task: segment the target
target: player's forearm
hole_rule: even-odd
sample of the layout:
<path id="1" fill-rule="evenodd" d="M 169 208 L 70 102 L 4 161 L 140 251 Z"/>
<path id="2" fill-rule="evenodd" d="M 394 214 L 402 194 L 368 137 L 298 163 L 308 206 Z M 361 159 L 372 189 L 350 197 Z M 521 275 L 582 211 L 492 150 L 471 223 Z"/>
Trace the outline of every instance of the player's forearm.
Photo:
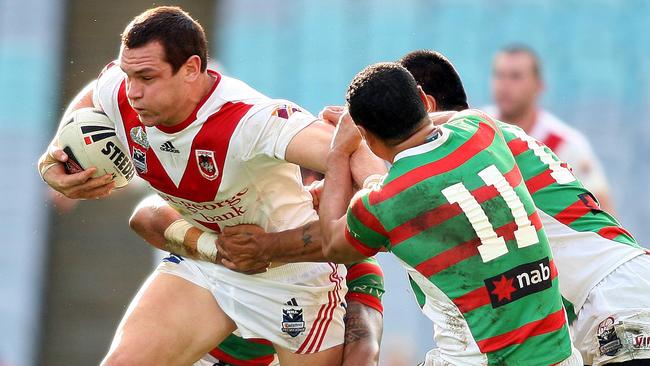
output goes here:
<path id="1" fill-rule="evenodd" d="M 328 156 L 327 162 L 328 168 L 321 196 L 319 208 L 320 223 L 323 239 L 323 247 L 324 255 L 329 259 L 341 263 L 345 263 L 344 253 L 337 250 L 343 246 L 347 246 L 347 243 L 341 241 L 346 239 L 342 236 L 341 218 L 345 216 L 353 191 L 352 184 L 352 179 L 350 169 L 350 156 L 346 154 L 333 150 Z"/>
<path id="2" fill-rule="evenodd" d="M 267 243 L 265 246 L 270 259 L 273 262 L 291 263 L 302 262 L 324 262 L 328 260 L 323 256 L 322 245 L 322 237 L 319 222 L 315 221 L 298 228 L 276 233 L 269 233 L 265 234 Z"/>
<path id="3" fill-rule="evenodd" d="M 207 260 L 212 262 L 216 262 L 222 258 L 215 258 L 213 252 L 205 253 L 199 250 L 199 238 L 203 235 L 208 235 L 208 238 L 214 240 L 217 235 L 205 233 L 181 218 L 180 214 L 170 207 L 165 204 L 160 205 L 146 200 L 138 206 L 129 221 L 130 227 L 141 237 L 148 243 L 159 249 L 190 258 L 201 260 Z M 173 223 L 177 227 L 184 227 L 181 232 L 175 234 L 170 231 L 170 227 Z"/>
<path id="4" fill-rule="evenodd" d="M 351 174 L 354 182 L 357 187 L 362 187 L 365 181 L 369 176 L 378 174 L 383 176 L 387 171 L 386 162 L 372 153 L 372 152 L 363 140 L 359 147 L 351 157 L 349 161 Z"/>
<path id="5" fill-rule="evenodd" d="M 343 361 L 343 366 L 373 366 L 378 364 L 383 322 L 382 314 L 377 310 L 358 301 L 350 301 L 347 308 L 345 320 L 345 337 Z"/>

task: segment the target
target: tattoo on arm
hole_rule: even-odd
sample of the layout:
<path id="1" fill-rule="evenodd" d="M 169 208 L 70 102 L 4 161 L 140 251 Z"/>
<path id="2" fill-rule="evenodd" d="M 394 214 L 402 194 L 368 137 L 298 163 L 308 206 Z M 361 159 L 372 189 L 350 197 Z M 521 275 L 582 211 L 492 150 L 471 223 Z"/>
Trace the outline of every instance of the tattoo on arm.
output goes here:
<path id="1" fill-rule="evenodd" d="M 304 246 L 306 246 L 312 243 L 312 236 L 309 232 L 310 229 L 312 224 L 310 223 L 303 227 L 302 234 L 302 239 Z"/>

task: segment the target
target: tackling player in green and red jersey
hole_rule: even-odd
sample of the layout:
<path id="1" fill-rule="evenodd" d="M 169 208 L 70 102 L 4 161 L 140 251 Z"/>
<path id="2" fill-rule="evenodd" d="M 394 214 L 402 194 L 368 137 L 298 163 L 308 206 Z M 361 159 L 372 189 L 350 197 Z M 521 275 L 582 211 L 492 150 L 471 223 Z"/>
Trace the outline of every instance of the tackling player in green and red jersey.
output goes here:
<path id="1" fill-rule="evenodd" d="M 381 337 L 383 309 L 381 299 L 384 292 L 383 272 L 375 258 L 368 258 L 361 261 L 347 265 L 346 279 L 348 291 L 345 297 L 346 304 L 344 356 L 342 366 L 377 365 Z M 274 366 L 279 364 L 276 352 L 271 342 L 264 339 L 246 339 L 232 333 L 221 343 L 196 362 L 193 366 Z M 150 196 L 139 204 L 130 221 L 130 226 L 141 237 L 155 247 L 161 248 L 161 242 L 167 240 L 162 229 L 169 226 L 173 222 L 180 219 L 180 215 L 157 196 Z M 196 248 L 196 239 L 204 232 L 194 226 L 184 237 L 183 248 L 180 252 L 192 257 L 192 248 Z M 185 260 L 181 255 L 171 253 L 163 261 L 178 263 Z M 282 246 L 287 250 L 292 250 L 289 241 L 285 240 Z M 219 240 L 224 242 L 230 239 L 222 235 Z M 290 307 L 297 305 L 289 303 Z M 290 302 L 297 301 L 293 298 Z"/>
<path id="2" fill-rule="evenodd" d="M 560 295 L 554 260 L 539 217 L 515 160 L 497 126 L 487 119 L 462 118 L 440 127 L 435 127 L 426 112 L 425 97 L 406 68 L 394 63 L 371 65 L 355 76 L 348 90 L 346 99 L 350 114 L 341 119 L 328 159 L 328 168 L 320 201 L 320 218 L 325 256 L 337 262 L 352 262 L 382 251 L 392 251 L 407 269 L 424 296 L 424 311 L 434 322 L 436 343 L 440 347 L 427 355 L 427 365 L 582 365 L 580 355 L 571 346 L 565 312 Z M 360 130 L 373 153 L 393 164 L 386 179 L 372 189 L 359 191 L 347 208 L 352 190 L 350 178 L 349 158 L 361 142 Z"/>
<path id="3" fill-rule="evenodd" d="M 613 363 L 628 365 L 641 365 L 650 360 L 650 257 L 647 250 L 640 247 L 632 236 L 610 215 L 601 209 L 594 197 L 571 172 L 570 168 L 548 148 L 516 126 L 496 121 L 513 154 L 538 211 L 552 248 L 559 272 L 560 289 L 565 301 L 575 345 L 581 351 L 585 364 L 594 365 Z M 451 115 L 450 121 L 466 118 L 474 119 L 491 118 L 480 111 L 468 109 L 467 98 L 460 77 L 450 62 L 440 53 L 424 50 L 408 53 L 399 62 L 410 71 L 427 95 L 429 111 L 467 111 Z"/>

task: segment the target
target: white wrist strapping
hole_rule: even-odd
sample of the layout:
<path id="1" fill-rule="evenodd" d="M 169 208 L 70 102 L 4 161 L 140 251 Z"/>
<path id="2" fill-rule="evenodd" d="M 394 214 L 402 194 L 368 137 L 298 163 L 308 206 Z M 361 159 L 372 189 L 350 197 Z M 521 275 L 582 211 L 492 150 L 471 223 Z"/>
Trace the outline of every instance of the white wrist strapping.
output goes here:
<path id="1" fill-rule="evenodd" d="M 203 232 L 199 237 L 197 241 L 197 250 L 199 254 L 207 260 L 214 262 L 216 259 L 218 251 L 216 246 L 216 242 L 218 238 L 217 234 L 209 232 Z"/>
<path id="2" fill-rule="evenodd" d="M 194 226 L 182 218 L 171 223 L 164 232 L 164 236 L 167 241 L 176 246 L 182 246 L 184 242 L 185 236 L 188 230 Z"/>
<path id="3" fill-rule="evenodd" d="M 367 189 L 373 189 L 374 186 L 382 183 L 384 179 L 384 175 L 380 174 L 372 174 L 365 179 L 362 188 Z"/>

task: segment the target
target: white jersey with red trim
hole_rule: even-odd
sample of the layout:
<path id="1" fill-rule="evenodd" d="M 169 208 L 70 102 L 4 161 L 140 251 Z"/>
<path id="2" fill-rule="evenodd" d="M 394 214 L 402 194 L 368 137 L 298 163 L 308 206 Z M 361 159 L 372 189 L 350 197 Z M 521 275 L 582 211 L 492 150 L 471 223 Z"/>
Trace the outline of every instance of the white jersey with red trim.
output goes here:
<path id="1" fill-rule="evenodd" d="M 543 143 L 556 153 L 561 159 L 570 165 L 574 173 L 590 191 L 596 193 L 609 191 L 608 183 L 601 164 L 586 136 L 581 132 L 562 121 L 556 116 L 545 110 L 539 109 L 536 120 L 528 134 Z M 493 105 L 481 109 L 490 114 L 500 119 L 498 109 Z"/>
<path id="2" fill-rule="evenodd" d="M 212 89 L 187 120 L 174 127 L 144 127 L 127 99 L 125 89 L 125 75 L 119 67 L 108 67 L 99 77 L 94 90 L 94 104 L 103 110 L 116 125 L 117 135 L 127 148 L 138 174 L 186 219 L 209 231 L 219 232 L 223 227 L 241 224 L 257 224 L 270 233 L 295 228 L 317 219 L 310 196 L 301 183 L 299 166 L 284 161 L 285 151 L 293 136 L 317 119 L 289 101 L 270 99 L 238 80 L 209 71 L 216 81 Z"/>

